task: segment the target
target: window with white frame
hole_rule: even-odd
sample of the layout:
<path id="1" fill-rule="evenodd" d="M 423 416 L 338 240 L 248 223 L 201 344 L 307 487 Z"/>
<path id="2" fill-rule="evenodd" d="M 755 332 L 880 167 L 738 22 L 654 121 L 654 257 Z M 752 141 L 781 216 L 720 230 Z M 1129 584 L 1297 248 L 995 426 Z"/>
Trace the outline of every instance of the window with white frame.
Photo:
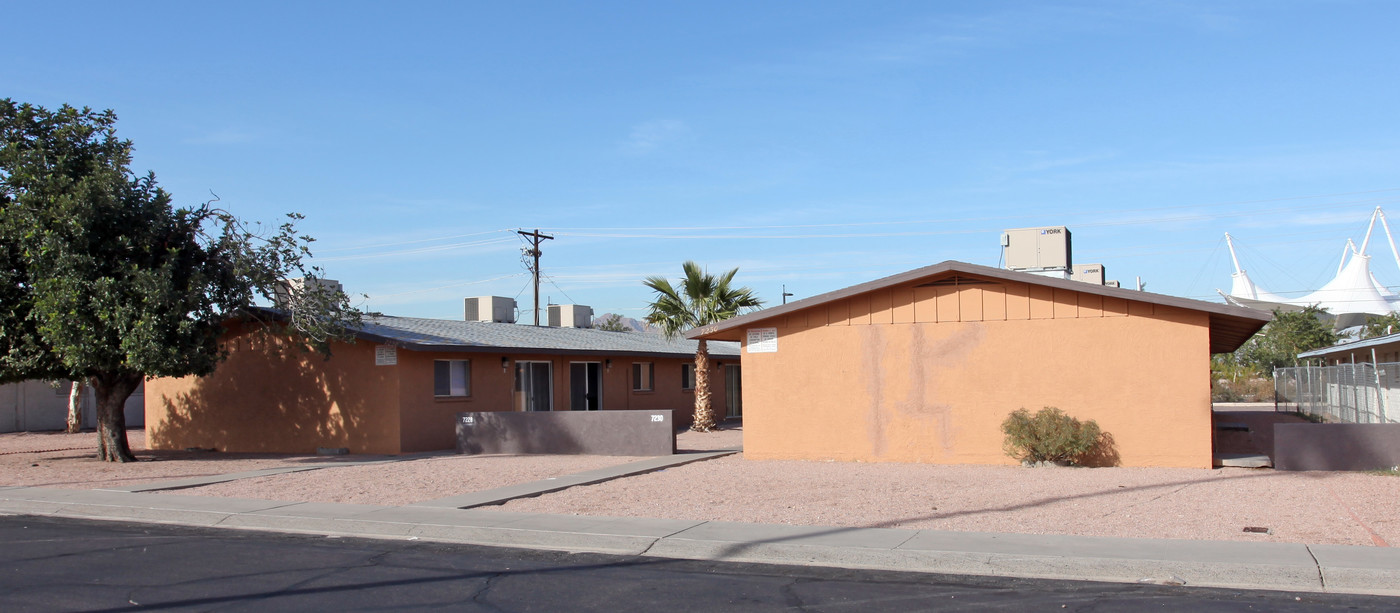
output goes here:
<path id="1" fill-rule="evenodd" d="M 434 360 L 434 397 L 465 397 L 470 396 L 470 360 Z"/>
<path id="2" fill-rule="evenodd" d="M 682 363 L 681 368 L 681 384 L 682 390 L 693 390 L 695 386 L 695 366 L 691 363 Z"/>
<path id="3" fill-rule="evenodd" d="M 652 391 L 654 380 L 653 363 L 633 363 L 633 378 L 632 387 L 633 391 Z"/>

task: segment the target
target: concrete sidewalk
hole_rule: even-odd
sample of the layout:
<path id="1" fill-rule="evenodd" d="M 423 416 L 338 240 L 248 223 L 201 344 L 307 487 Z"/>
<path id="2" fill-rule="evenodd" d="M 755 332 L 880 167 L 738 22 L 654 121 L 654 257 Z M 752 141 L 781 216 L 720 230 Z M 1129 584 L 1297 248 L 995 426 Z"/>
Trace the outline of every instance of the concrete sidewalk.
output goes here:
<path id="1" fill-rule="evenodd" d="M 410 506 L 464 509 L 501 504 L 510 500 L 540 495 L 582 485 L 587 485 L 664 469 L 739 453 L 739 449 L 710 451 L 686 452 L 650 458 L 563 476 L 415 503 Z"/>
<path id="2" fill-rule="evenodd" d="M 376 538 L 406 539 L 673 558 L 793 564 L 956 574 L 1175 584 L 1231 588 L 1400 595 L 1400 549 L 1350 546 L 1110 538 L 949 532 L 925 530 L 837 528 L 660 519 L 569 516 L 423 506 L 392 507 L 373 505 L 286 502 L 117 491 L 0 487 L 0 513 L 41 515 Z"/>

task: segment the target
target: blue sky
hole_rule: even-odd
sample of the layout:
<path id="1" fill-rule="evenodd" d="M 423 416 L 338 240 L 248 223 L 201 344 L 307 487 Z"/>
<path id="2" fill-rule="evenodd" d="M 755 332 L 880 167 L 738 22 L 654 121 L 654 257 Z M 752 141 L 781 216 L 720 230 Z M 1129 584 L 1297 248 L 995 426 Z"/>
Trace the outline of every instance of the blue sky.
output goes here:
<path id="1" fill-rule="evenodd" d="M 531 306 L 516 228 L 539 228 L 557 238 L 544 244 L 542 297 L 640 318 L 649 295 L 639 281 L 648 274 L 678 275 L 681 261 L 694 259 L 714 271 L 740 266 L 739 281 L 776 304 L 783 284 L 799 298 L 949 259 L 996 266 L 1002 228 L 1069 225 L 1077 262 L 1100 263 L 1126 286 L 1140 275 L 1150 291 L 1215 300 L 1214 288 L 1228 289 L 1231 269 L 1221 236 L 1230 231 L 1254 280 L 1277 294 L 1302 294 L 1331 278 L 1347 237 L 1360 241 L 1372 208 L 1387 207 L 1400 223 L 1400 46 L 1393 37 L 1400 4 L 1389 2 L 1161 2 L 403 3 L 9 3 L 0 96 L 52 107 L 65 103 L 117 111 L 120 135 L 135 141 L 137 171 L 152 170 L 179 203 L 194 205 L 217 193 L 223 206 L 247 219 L 277 223 L 284 212 L 303 212 L 317 262 L 373 310 L 393 314 L 457 319 L 463 296 L 505 295 Z M 1372 244 L 1373 269 L 1384 284 L 1400 284 L 1400 271 L 1383 241 Z"/>

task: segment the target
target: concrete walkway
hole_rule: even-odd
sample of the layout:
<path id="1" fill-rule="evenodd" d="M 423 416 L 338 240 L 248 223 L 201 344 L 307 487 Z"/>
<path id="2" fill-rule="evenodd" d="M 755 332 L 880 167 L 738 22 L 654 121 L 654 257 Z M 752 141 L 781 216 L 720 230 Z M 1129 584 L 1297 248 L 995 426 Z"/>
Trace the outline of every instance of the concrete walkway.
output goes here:
<path id="1" fill-rule="evenodd" d="M 41 515 L 376 538 L 405 539 L 689 559 L 775 563 L 957 574 L 1172 584 L 1234 588 L 1400 595 L 1400 549 L 1375 547 L 970 533 L 922 530 L 815 527 L 664 519 L 570 516 L 453 508 L 451 504 L 398 506 L 287 502 L 118 491 L 0 487 L 0 513 Z"/>
<path id="2" fill-rule="evenodd" d="M 659 456 L 619 465 L 606 467 L 559 477 L 513 485 L 416 503 L 410 506 L 421 507 L 465 509 L 500 504 L 513 499 L 531 497 L 582 485 L 587 485 L 655 471 L 690 463 L 739 453 L 740 449 L 702 452 L 684 452 L 666 456 Z"/>

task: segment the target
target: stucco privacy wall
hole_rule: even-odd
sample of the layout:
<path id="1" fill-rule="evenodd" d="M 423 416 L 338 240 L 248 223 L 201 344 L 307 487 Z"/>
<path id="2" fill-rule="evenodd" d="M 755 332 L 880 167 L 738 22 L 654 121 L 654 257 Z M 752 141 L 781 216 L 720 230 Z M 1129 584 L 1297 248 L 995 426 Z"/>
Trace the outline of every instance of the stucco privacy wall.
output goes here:
<path id="1" fill-rule="evenodd" d="M 693 361 L 677 358 L 424 351 L 398 347 L 394 366 L 376 366 L 375 343 L 362 340 L 354 344 L 334 343 L 329 361 L 314 353 L 304 353 L 275 336 L 252 333 L 231 333 L 225 340 L 230 357 L 209 377 L 159 378 L 147 382 L 146 420 L 149 445 L 154 449 L 212 448 L 232 452 L 312 453 L 319 447 L 346 447 L 353 453 L 397 453 L 452 449 L 455 444 L 454 418 L 457 412 L 514 410 L 513 394 L 515 361 L 551 362 L 553 410 L 569 410 L 570 362 L 595 362 L 604 365 L 601 408 L 612 410 L 672 409 L 678 423 L 689 423 L 694 403 L 694 392 L 681 389 L 681 364 Z M 433 361 L 443 359 L 471 361 L 471 396 L 461 398 L 434 397 Z M 652 391 L 633 391 L 632 363 L 651 362 L 656 372 Z M 711 370 L 712 403 L 718 419 L 726 414 L 723 368 Z"/>
<path id="2" fill-rule="evenodd" d="M 230 355 L 209 377 L 155 378 L 147 381 L 146 406 L 147 442 L 152 449 L 214 448 L 222 451 L 312 453 L 319 447 L 345 447 L 356 453 L 396 453 L 400 452 L 399 391 L 399 369 L 375 367 L 374 345 L 367 343 L 333 343 L 331 360 L 306 352 L 275 335 L 235 332 L 224 339 Z"/>
<path id="3" fill-rule="evenodd" d="M 925 280 L 857 295 L 754 323 L 755 327 L 777 327 L 777 353 L 743 353 L 746 457 L 761 459 L 824 459 L 953 463 L 1012 463 L 1002 450 L 1001 422 L 1014 409 L 1056 406 L 1081 419 L 1093 419 L 1114 437 L 1123 466 L 1212 466 L 1209 388 L 1209 319 L 1204 312 L 1017 282 L 972 281 L 977 284 L 936 286 Z"/>

